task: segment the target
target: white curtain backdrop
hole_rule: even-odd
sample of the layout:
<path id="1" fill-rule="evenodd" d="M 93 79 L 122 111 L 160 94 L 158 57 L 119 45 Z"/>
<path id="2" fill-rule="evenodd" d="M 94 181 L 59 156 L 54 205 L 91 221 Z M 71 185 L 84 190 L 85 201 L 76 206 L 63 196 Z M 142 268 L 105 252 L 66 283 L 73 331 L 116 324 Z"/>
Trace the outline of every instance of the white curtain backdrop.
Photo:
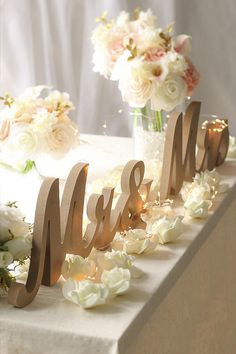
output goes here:
<path id="1" fill-rule="evenodd" d="M 69 93 L 76 107 L 73 118 L 78 122 L 81 132 L 89 133 L 115 135 L 130 135 L 132 123 L 129 117 L 127 104 L 123 103 L 116 83 L 107 80 L 92 71 L 92 47 L 90 41 L 91 33 L 95 25 L 95 17 L 100 15 L 105 10 L 109 11 L 109 16 L 114 17 L 122 10 L 131 11 L 137 7 L 144 9 L 150 8 L 157 14 L 160 26 L 165 27 L 174 20 L 176 24 L 176 33 L 186 33 L 191 35 L 193 39 L 192 59 L 201 73 L 201 83 L 193 98 L 203 100 L 202 113 L 213 113 L 230 119 L 231 134 L 236 134 L 236 70 L 235 66 L 236 48 L 235 32 L 236 0 L 190 0 L 128 0 L 0 0 L 0 94 L 10 92 L 14 95 L 18 95 L 27 87 L 40 84 L 46 84 Z M 121 108 L 123 113 L 117 113 Z"/>

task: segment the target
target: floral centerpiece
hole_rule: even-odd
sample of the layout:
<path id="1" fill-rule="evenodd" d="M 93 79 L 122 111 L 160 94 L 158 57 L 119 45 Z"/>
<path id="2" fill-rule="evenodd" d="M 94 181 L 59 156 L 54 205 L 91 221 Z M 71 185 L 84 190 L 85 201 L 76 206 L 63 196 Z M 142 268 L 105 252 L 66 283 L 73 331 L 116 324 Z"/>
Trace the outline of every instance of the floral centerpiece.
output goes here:
<path id="1" fill-rule="evenodd" d="M 99 23 L 95 29 L 92 36 L 92 42 L 94 47 L 93 62 L 94 65 L 93 70 L 99 73 L 108 79 L 118 81 L 118 86 L 121 92 L 123 101 L 127 102 L 132 109 L 132 114 L 134 118 L 135 128 L 140 120 L 143 131 L 162 132 L 164 128 L 163 111 L 167 112 L 171 111 L 184 102 L 187 96 L 191 96 L 199 81 L 199 75 L 195 67 L 189 57 L 191 47 L 190 42 L 190 36 L 186 35 L 182 35 L 175 37 L 171 35 L 173 28 L 172 24 L 165 30 L 157 26 L 157 20 L 150 9 L 145 12 L 139 10 L 135 10 L 133 20 L 127 12 L 121 12 L 117 19 L 108 20 L 106 12 L 97 20 Z M 146 142 L 152 142 L 152 146 L 151 151 L 148 151 L 148 160 L 152 157 L 154 146 L 158 147 L 155 133 L 146 135 Z M 140 146 L 141 140 L 136 147 Z M 163 138 L 161 144 L 163 147 Z"/>
<path id="2" fill-rule="evenodd" d="M 0 204 L 0 294 L 4 294 L 10 286 L 11 282 L 14 281 L 14 272 L 17 267 L 24 264 L 25 260 L 29 257 L 31 249 L 31 225 L 28 224 L 18 208 L 17 209 L 16 203 L 9 203 L 6 205 Z"/>
<path id="3" fill-rule="evenodd" d="M 44 154 L 48 154 L 55 158 L 62 158 L 74 147 L 78 145 L 79 141 L 79 134 L 77 126 L 72 121 L 69 117 L 69 113 L 74 107 L 68 94 L 57 91 L 51 91 L 44 97 L 41 96 L 42 90 L 51 88 L 45 86 L 38 86 L 27 89 L 24 93 L 15 99 L 8 94 L 1 98 L 5 107 L 0 113 L 0 120 L 1 124 L 0 135 L 0 150 L 2 163 L 9 164 L 22 171 L 27 172 L 33 165 L 38 156 Z"/>

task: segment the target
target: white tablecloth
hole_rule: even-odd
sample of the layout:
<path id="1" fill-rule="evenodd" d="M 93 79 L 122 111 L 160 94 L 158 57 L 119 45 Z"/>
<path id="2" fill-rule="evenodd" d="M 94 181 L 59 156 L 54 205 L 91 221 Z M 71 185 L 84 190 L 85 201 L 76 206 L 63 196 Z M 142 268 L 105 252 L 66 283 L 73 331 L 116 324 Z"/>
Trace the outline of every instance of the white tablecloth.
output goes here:
<path id="1" fill-rule="evenodd" d="M 158 247 L 155 254 L 137 257 L 135 265 L 144 271 L 143 277 L 132 281 L 132 286 L 127 295 L 115 298 L 108 305 L 85 311 L 66 301 L 62 296 L 60 283 L 51 288 L 42 286 L 35 300 L 28 307 L 18 310 L 7 304 L 6 299 L 0 299 L 0 354 L 50 354 L 105 353 L 180 354 L 232 354 L 236 346 L 234 333 L 236 308 L 235 303 L 236 287 L 234 278 L 236 246 L 235 236 L 236 220 L 235 216 L 236 176 L 236 162 L 229 161 L 217 170 L 232 187 L 229 193 L 217 196 L 210 217 L 205 221 L 185 222 L 184 234 L 173 244 Z M 109 143 L 112 149 L 111 168 L 120 158 L 123 163 L 129 155 L 126 143 L 131 144 L 128 140 L 107 139 L 107 153 L 109 156 Z M 103 172 L 103 165 L 105 160 L 97 161 L 98 175 Z M 176 213 L 181 211 L 176 201 Z M 92 140 L 97 138 L 88 137 Z M 104 170 L 108 169 L 109 163 Z"/>

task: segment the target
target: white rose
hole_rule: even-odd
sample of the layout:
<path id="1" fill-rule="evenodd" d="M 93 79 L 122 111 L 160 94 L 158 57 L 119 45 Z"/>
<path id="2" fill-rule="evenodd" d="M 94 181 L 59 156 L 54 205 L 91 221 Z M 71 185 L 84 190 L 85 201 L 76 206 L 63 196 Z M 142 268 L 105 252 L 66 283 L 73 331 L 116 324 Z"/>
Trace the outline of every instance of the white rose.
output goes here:
<path id="1" fill-rule="evenodd" d="M 211 171 L 207 170 L 203 171 L 205 172 L 197 173 L 196 176 L 194 178 L 194 182 L 195 182 L 200 185 L 203 185 L 204 183 L 209 185 L 210 189 L 213 191 L 215 191 L 220 183 L 220 176 L 216 171 L 215 169 Z"/>
<path id="2" fill-rule="evenodd" d="M 140 254 L 144 252 L 149 246 L 150 244 L 150 240 L 147 236 L 147 232 L 145 230 L 141 229 L 132 229 L 127 232 L 127 233 L 124 239 L 125 243 L 124 244 L 124 250 L 129 254 Z"/>
<path id="3" fill-rule="evenodd" d="M 21 237 L 26 236 L 29 232 L 29 227 L 27 223 L 23 220 L 23 216 L 18 208 L 6 206 L 7 205 L 0 204 L 0 241 L 6 241 L 12 238 L 13 237 Z"/>
<path id="4" fill-rule="evenodd" d="M 127 55 L 130 56 L 130 53 L 125 52 L 121 59 L 117 62 L 117 66 L 114 70 L 114 74 L 112 77 L 113 80 L 119 78 L 119 88 L 121 92 L 123 100 L 126 102 L 128 102 L 131 107 L 144 107 L 149 99 L 151 98 L 152 90 L 152 82 L 151 80 L 152 76 L 151 65 L 144 62 L 140 59 L 135 58 L 135 59 L 128 61 L 127 59 Z"/>
<path id="5" fill-rule="evenodd" d="M 57 123 L 52 126 L 52 131 L 48 132 L 46 136 L 47 146 L 48 144 L 48 149 L 53 156 L 59 158 L 64 156 L 75 145 L 76 139 L 78 133 L 74 127 L 72 125 L 68 124 L 61 123 Z"/>
<path id="6" fill-rule="evenodd" d="M 96 284 L 89 280 L 85 280 L 78 282 L 74 280 L 70 279 L 65 282 L 62 289 L 63 296 L 68 300 L 80 306 L 85 309 L 94 307 L 98 305 L 101 305 L 105 303 L 109 296 L 109 289 L 103 284 Z"/>
<path id="7" fill-rule="evenodd" d="M 66 279 L 71 278 L 76 279 L 81 276 L 91 277 L 95 274 L 96 270 L 96 266 L 94 261 L 87 258 L 85 259 L 82 257 L 78 255 L 71 255 L 67 254 L 62 266 L 62 276 Z"/>
<path id="8" fill-rule="evenodd" d="M 111 270 L 104 270 L 101 277 L 101 281 L 109 288 L 111 295 L 117 295 L 122 294 L 128 290 L 130 286 L 130 281 L 131 275 L 129 270 L 128 269 L 118 268 L 114 268 Z"/>
<path id="9" fill-rule="evenodd" d="M 229 138 L 229 147 L 227 157 L 230 158 L 236 158 L 236 138 L 231 136 Z"/>
<path id="10" fill-rule="evenodd" d="M 159 244 L 163 244 L 175 241 L 181 234 L 183 229 L 182 218 L 180 217 L 174 217 L 164 216 L 164 217 L 157 220 L 153 223 L 148 224 L 147 229 L 147 230 L 150 234 L 157 235 Z"/>
<path id="11" fill-rule="evenodd" d="M 161 82 L 154 82 L 154 87 L 152 92 L 151 101 L 151 105 L 153 110 L 159 111 L 161 110 L 170 111 L 180 104 L 183 103 L 187 95 L 187 86 L 183 78 L 179 75 L 170 73 L 166 78 L 164 82 L 160 83 Z"/>
<path id="12" fill-rule="evenodd" d="M 194 186 L 194 187 L 189 194 L 185 202 L 184 207 L 185 208 L 187 213 L 190 217 L 197 218 L 204 218 L 208 216 L 208 211 L 212 205 L 212 202 L 209 200 L 211 196 L 211 194 L 209 194 L 209 190 L 205 189 L 207 185 L 209 189 L 210 188 L 206 183 L 204 184 L 198 185 Z"/>
<path id="13" fill-rule="evenodd" d="M 13 125 L 12 125 L 10 133 L 8 137 L 4 142 L 4 145 L 2 145 L 2 151 L 9 154 L 13 152 L 15 156 L 16 155 L 25 159 L 30 159 L 30 158 L 34 159 L 36 153 L 39 145 L 38 136 L 32 129 L 31 125 L 18 123 Z"/>
<path id="14" fill-rule="evenodd" d="M 6 251 L 0 251 L 0 268 L 5 268 L 13 262 L 13 257 L 11 253 Z"/>
<path id="15" fill-rule="evenodd" d="M 112 243 L 112 249 L 117 250 L 123 251 L 129 254 L 134 254 L 149 253 L 155 250 L 156 246 L 157 246 L 157 242 L 156 238 L 149 235 L 148 234 L 145 230 L 141 229 L 132 229 L 127 232 L 125 236 L 119 235 L 117 235 L 114 239 Z"/>
<path id="16" fill-rule="evenodd" d="M 113 250 L 110 252 L 100 252 L 97 258 L 97 261 L 100 268 L 104 270 L 110 270 L 116 267 L 125 268 L 131 268 L 134 258 L 134 257 L 128 255 L 126 252 L 122 251 L 117 251 Z"/>
<path id="17" fill-rule="evenodd" d="M 156 205 L 155 204 L 151 206 L 147 206 L 146 211 L 145 213 L 141 214 L 141 217 L 144 222 L 148 223 L 152 223 L 156 221 L 158 219 L 163 217 L 164 216 L 173 216 L 173 210 L 171 206 L 171 205 L 162 206 Z"/>
<path id="18" fill-rule="evenodd" d="M 6 242 L 4 245 L 5 246 L 9 249 L 7 250 L 12 254 L 14 259 L 21 259 L 29 256 L 30 254 L 32 245 L 31 242 L 30 238 L 24 237 L 18 237 Z"/>
<path id="19" fill-rule="evenodd" d="M 184 207 L 186 210 L 187 215 L 188 215 L 193 218 L 206 218 L 208 215 L 208 211 L 211 207 L 212 206 L 212 202 L 209 200 L 203 200 L 205 199 L 190 197 L 192 198 L 188 198 L 184 205 Z"/>

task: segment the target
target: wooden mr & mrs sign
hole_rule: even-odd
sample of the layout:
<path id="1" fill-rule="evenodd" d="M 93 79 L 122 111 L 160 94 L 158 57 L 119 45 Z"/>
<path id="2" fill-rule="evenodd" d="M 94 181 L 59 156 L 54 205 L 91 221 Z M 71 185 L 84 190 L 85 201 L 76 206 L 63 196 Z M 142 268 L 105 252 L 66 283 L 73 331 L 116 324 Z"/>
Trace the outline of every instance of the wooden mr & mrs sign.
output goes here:
<path id="1" fill-rule="evenodd" d="M 29 304 L 35 297 L 41 284 L 51 286 L 56 283 L 61 274 L 61 269 L 66 253 L 70 253 L 87 257 L 90 253 L 93 247 L 100 249 L 106 249 L 113 239 L 117 231 L 122 231 L 132 228 L 144 228 L 145 224 L 140 217 L 144 205 L 148 200 L 152 180 L 144 180 L 144 163 L 140 161 L 129 161 L 124 168 L 121 178 L 121 193 L 116 206 L 112 210 L 112 204 L 114 193 L 114 188 L 104 188 L 101 195 L 93 194 L 89 198 L 87 206 L 87 212 L 89 223 L 84 235 L 82 230 L 85 193 L 88 169 L 88 164 L 82 163 L 75 165 L 68 176 L 60 205 L 59 192 L 59 180 L 55 178 L 47 178 L 43 183 L 39 193 L 36 209 L 33 236 L 33 241 L 28 278 L 26 284 L 16 282 L 11 285 L 8 295 L 8 302 L 17 307 L 21 308 Z M 211 170 L 223 163 L 226 157 L 229 143 L 229 134 L 226 120 L 224 123 L 224 129 L 215 125 L 198 129 L 198 125 L 201 102 L 193 102 L 189 106 L 185 114 L 175 112 L 171 114 L 166 132 L 166 137 L 163 168 L 160 191 L 161 199 L 165 199 L 170 195 L 175 195 L 179 192 L 184 180 L 191 181 L 195 173 L 207 169 Z"/>

